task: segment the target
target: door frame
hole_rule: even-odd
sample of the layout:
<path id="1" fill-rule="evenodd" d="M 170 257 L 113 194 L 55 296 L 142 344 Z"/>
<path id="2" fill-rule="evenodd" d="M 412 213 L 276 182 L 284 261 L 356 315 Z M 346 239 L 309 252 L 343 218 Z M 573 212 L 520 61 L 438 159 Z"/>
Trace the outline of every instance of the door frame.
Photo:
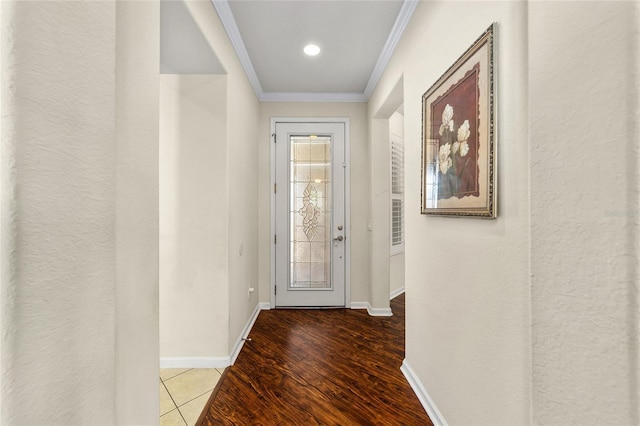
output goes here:
<path id="1" fill-rule="evenodd" d="M 345 197 L 345 245 L 345 307 L 350 307 L 351 301 L 351 262 L 350 250 L 351 232 L 351 207 L 351 187 L 350 170 L 351 166 L 350 153 L 350 119 L 346 117 L 272 117 L 270 120 L 270 136 L 269 138 L 270 148 L 270 233 L 269 237 L 270 243 L 270 294 L 269 301 L 271 310 L 276 307 L 275 293 L 276 279 L 276 262 L 274 237 L 276 228 L 276 220 L 275 215 L 276 199 L 274 191 L 275 181 L 275 172 L 276 156 L 274 139 L 276 130 L 276 123 L 324 123 L 343 124 L 345 133 L 344 138 L 345 148 L 345 160 L 346 166 L 344 195 Z"/>

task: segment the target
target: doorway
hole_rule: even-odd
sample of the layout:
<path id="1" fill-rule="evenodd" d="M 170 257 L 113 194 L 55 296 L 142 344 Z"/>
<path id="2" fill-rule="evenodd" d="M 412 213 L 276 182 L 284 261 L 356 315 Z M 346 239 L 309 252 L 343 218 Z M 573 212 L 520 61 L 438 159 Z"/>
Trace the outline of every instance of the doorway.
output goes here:
<path id="1" fill-rule="evenodd" d="M 348 283 L 349 228 L 348 217 L 348 152 L 347 121 L 305 121 L 273 120 L 274 143 L 273 150 L 274 180 L 272 212 L 274 230 L 273 251 L 274 280 L 272 284 L 272 307 L 344 307 L 347 301 Z"/>

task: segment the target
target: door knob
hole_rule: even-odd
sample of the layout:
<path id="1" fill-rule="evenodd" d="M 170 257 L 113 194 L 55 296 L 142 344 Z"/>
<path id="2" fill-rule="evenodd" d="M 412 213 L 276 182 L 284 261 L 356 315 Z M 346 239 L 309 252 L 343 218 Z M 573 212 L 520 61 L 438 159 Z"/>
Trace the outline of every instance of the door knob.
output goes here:
<path id="1" fill-rule="evenodd" d="M 337 241 L 343 241 L 344 239 L 345 238 L 341 235 L 338 236 L 333 238 L 335 239 L 332 240 Z"/>

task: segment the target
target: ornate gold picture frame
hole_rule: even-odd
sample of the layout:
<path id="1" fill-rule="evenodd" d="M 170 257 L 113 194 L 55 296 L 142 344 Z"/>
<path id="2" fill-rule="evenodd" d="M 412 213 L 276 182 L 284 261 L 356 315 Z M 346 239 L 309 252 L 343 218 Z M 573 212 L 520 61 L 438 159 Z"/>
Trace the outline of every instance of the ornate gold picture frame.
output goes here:
<path id="1" fill-rule="evenodd" d="M 496 128 L 494 50 L 494 22 L 422 97 L 422 158 L 421 213 L 429 215 L 454 216 L 466 216 L 486 218 L 495 218 L 497 213 L 496 194 Z"/>

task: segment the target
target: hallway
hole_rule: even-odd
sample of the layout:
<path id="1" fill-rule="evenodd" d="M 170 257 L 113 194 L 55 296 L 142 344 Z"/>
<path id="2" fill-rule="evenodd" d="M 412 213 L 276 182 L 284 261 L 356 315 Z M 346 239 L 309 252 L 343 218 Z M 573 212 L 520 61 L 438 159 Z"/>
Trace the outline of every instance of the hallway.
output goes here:
<path id="1" fill-rule="evenodd" d="M 159 423 L 158 367 L 233 367 L 224 383 L 245 393 L 220 392 L 204 424 L 226 415 L 229 422 L 357 424 L 393 421 L 422 424 L 406 417 L 426 410 L 434 425 L 640 425 L 640 146 L 640 0 L 620 2 L 459 1 L 402 1 L 416 6 L 402 34 L 388 40 L 396 45 L 355 90 L 312 84 L 289 89 L 265 84 L 257 64 L 289 64 L 274 54 L 252 62 L 258 75 L 248 74 L 226 17 L 254 3 L 268 9 L 270 2 L 179 1 L 196 41 L 162 37 L 162 27 L 176 28 L 163 6 L 175 2 L 143 1 L 37 2 L 6 0 L 0 6 L 0 107 L 1 111 L 0 178 L 0 424 L 151 425 Z M 260 310 L 275 307 L 275 244 L 288 239 L 272 232 L 274 183 L 272 119 L 349 119 L 350 224 L 344 226 L 350 246 L 344 311 L 263 311 L 246 345 L 243 340 Z M 422 197 L 435 186 L 423 179 L 426 146 L 440 159 L 439 128 L 435 106 L 425 95 L 446 73 L 490 25 L 497 25 L 492 92 L 479 100 L 495 102 L 495 119 L 480 117 L 478 128 L 493 128 L 497 144 L 479 144 L 496 158 L 495 184 L 497 216 L 493 221 L 421 215 Z M 398 318 L 370 318 L 389 312 L 391 242 L 390 115 L 403 105 L 404 199 L 406 343 L 386 345 Z M 314 39 L 324 54 L 305 58 L 302 44 L 272 45 L 327 77 L 336 66 L 328 46 Z M 200 46 L 193 69 L 162 69 L 169 40 L 179 54 Z M 346 64 L 361 63 L 359 52 L 373 45 L 365 38 L 345 54 Z M 253 31 L 276 15 L 271 10 L 252 20 L 237 17 Z M 325 20 L 316 34 L 334 37 L 334 20 Z M 447 169 L 453 144 L 440 144 Z M 193 399 L 173 401 L 177 415 Z M 334 3 L 284 1 L 276 6 Z M 468 119 L 456 105 L 455 124 Z M 366 334 L 350 322 L 368 323 Z M 187 377 L 168 377 L 169 387 Z M 360 38 L 354 25 L 342 27 Z M 349 37 L 336 38 L 342 48 Z"/>
<path id="2" fill-rule="evenodd" d="M 229 370 L 212 398 L 209 409 L 201 416 L 199 425 L 305 424 L 353 425 L 392 424 L 431 425 L 430 420 L 400 370 L 404 354 L 405 332 L 405 294 L 392 299 L 393 317 L 370 317 L 365 310 L 334 309 L 328 310 L 270 310 L 261 312 L 237 361 Z"/>

